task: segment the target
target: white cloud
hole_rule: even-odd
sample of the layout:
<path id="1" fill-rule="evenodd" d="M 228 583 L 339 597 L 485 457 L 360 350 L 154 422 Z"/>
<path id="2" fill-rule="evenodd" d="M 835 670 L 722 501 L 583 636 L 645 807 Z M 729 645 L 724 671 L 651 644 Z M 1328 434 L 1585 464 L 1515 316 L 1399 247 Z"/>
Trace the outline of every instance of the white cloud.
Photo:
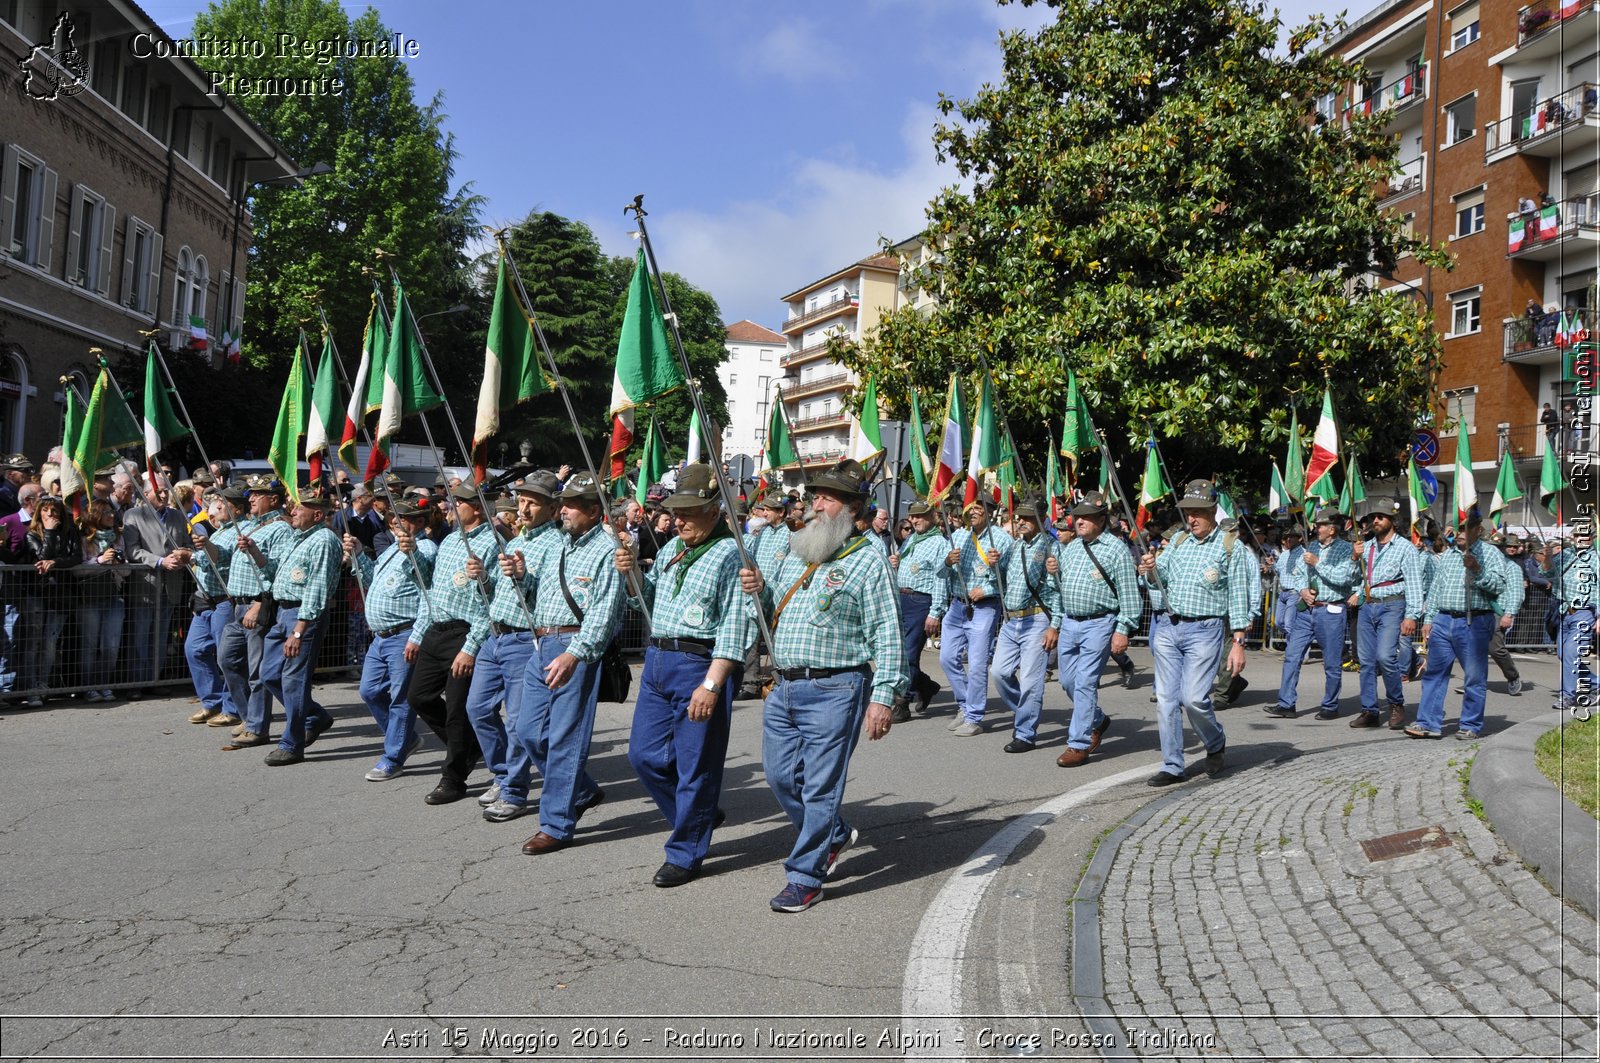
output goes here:
<path id="1" fill-rule="evenodd" d="M 820 78 L 831 79 L 842 78 L 846 73 L 841 48 L 835 43 L 830 43 L 814 21 L 807 19 L 794 19 L 774 26 L 740 54 L 740 68 L 745 75 L 765 77 L 776 75 L 795 83 L 811 82 Z"/>

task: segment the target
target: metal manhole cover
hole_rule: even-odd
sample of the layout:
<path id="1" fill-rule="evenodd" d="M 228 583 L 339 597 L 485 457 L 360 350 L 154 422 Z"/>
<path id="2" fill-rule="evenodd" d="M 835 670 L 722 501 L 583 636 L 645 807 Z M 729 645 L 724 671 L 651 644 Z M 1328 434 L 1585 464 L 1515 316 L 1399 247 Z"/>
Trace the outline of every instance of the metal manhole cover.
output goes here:
<path id="1" fill-rule="evenodd" d="M 1360 844 L 1369 862 L 1377 862 L 1417 852 L 1451 845 L 1450 839 L 1442 826 L 1433 825 L 1361 841 Z"/>

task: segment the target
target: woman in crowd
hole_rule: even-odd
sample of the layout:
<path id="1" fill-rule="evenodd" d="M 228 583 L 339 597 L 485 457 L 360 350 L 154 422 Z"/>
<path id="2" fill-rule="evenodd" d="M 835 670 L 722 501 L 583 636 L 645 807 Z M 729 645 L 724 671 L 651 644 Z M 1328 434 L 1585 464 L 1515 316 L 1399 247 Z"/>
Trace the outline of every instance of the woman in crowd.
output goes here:
<path id="1" fill-rule="evenodd" d="M 54 685 L 52 681 L 58 654 L 75 596 L 74 578 L 70 571 L 81 563 L 83 555 L 79 530 L 72 522 L 62 500 L 52 495 L 41 499 L 25 540 L 26 548 L 38 579 L 38 591 L 42 613 L 41 638 L 34 646 L 35 666 L 32 673 L 39 687 L 48 690 Z"/>
<path id="2" fill-rule="evenodd" d="M 120 649 L 126 607 L 123 593 L 124 573 L 115 567 L 123 562 L 123 546 L 120 522 L 114 509 L 108 500 L 92 499 L 82 521 L 83 569 L 78 573 L 81 585 L 79 613 L 82 643 L 81 683 L 89 688 L 85 696 L 88 701 L 112 700 L 114 696 L 110 686 Z"/>

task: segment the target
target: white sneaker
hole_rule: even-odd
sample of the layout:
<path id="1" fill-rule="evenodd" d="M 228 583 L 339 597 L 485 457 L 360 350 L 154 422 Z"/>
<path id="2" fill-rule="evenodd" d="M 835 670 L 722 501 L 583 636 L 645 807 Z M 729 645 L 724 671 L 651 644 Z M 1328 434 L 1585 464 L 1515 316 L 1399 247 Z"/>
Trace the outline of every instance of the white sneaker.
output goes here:
<path id="1" fill-rule="evenodd" d="M 86 701 L 91 702 L 100 702 L 102 699 L 100 692 L 97 690 L 89 690 L 83 695 Z"/>
<path id="2" fill-rule="evenodd" d="M 34 708 L 39 708 L 43 707 L 45 703 L 43 698 L 36 694 L 27 697 L 24 703 L 27 707 Z"/>
<path id="3" fill-rule="evenodd" d="M 497 800 L 486 807 L 483 812 L 483 819 L 492 822 L 502 822 L 517 818 L 530 811 L 530 806 L 526 803 L 501 799 Z"/>
<path id="4" fill-rule="evenodd" d="M 398 767 L 393 767 L 380 763 L 368 771 L 364 777 L 367 782 L 379 782 L 391 780 L 401 773 L 402 769 Z"/>
<path id="5" fill-rule="evenodd" d="M 477 799 L 479 805 L 486 808 L 494 804 L 500 799 L 501 789 L 499 783 L 494 783 L 482 794 Z"/>
<path id="6" fill-rule="evenodd" d="M 1520 696 L 1524 688 L 1524 681 L 1519 677 L 1508 682 L 1508 696 Z"/>
<path id="7" fill-rule="evenodd" d="M 977 723 L 964 720 L 960 725 L 952 729 L 952 734 L 958 737 L 968 737 L 977 735 L 983 732 L 983 728 Z"/>

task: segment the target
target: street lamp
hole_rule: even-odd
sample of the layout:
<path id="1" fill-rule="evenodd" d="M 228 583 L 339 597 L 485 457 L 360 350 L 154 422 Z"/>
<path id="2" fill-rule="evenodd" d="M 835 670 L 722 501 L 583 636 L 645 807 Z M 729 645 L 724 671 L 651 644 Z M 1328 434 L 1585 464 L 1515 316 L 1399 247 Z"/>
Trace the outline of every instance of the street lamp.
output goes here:
<path id="1" fill-rule="evenodd" d="M 444 310 L 433 312 L 419 316 L 415 319 L 419 325 L 421 321 L 437 316 L 452 315 L 468 311 L 470 307 L 463 303 L 459 303 Z"/>

